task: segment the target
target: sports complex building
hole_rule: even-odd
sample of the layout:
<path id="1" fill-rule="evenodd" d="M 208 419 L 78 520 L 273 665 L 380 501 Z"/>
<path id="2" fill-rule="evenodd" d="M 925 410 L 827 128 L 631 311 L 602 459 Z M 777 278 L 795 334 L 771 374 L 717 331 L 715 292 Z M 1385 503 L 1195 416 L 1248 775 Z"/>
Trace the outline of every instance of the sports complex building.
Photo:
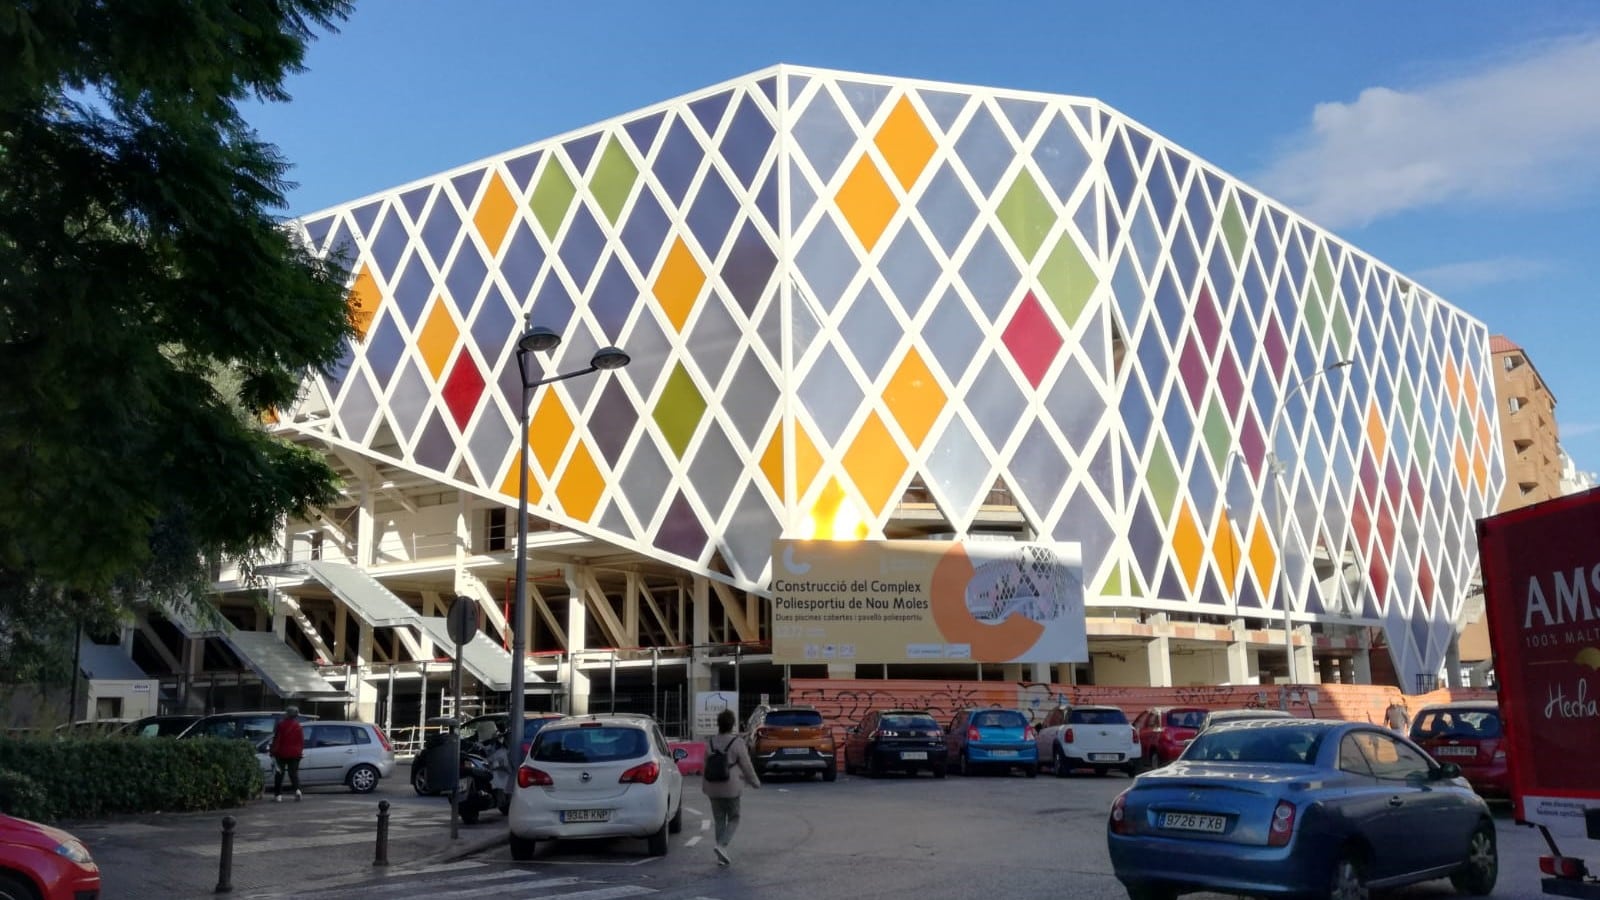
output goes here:
<path id="1" fill-rule="evenodd" d="M 792 677 L 980 678 L 1128 685 L 1265 684 L 1286 677 L 1292 645 L 1298 682 L 1365 683 L 1378 676 L 1415 691 L 1443 669 L 1476 565 L 1475 519 L 1494 510 L 1504 479 L 1486 327 L 1416 284 L 1124 115 L 1092 99 L 779 66 L 310 216 L 295 224 L 318 253 L 343 255 L 360 335 L 334 373 L 314 375 L 272 428 L 325 454 L 347 480 L 343 503 L 285 527 L 283 556 L 257 585 L 222 570 L 216 597 L 232 629 L 148 617 L 125 642 L 173 705 L 235 707 L 289 697 L 343 701 L 395 729 L 441 711 L 504 708 L 510 678 L 522 383 L 515 348 L 526 323 L 555 330 L 560 347 L 533 355 L 541 377 L 585 369 L 599 347 L 622 347 L 631 363 L 535 389 L 529 431 L 529 708 L 646 710 L 681 724 L 696 692 L 737 689 L 746 710 Z M 1081 549 L 1089 658 L 1052 667 L 932 661 L 889 666 L 772 660 L 769 588 L 776 539 L 1076 542 Z M 462 652 L 468 688 L 450 696 L 445 607 L 459 594 L 479 604 L 484 629 Z M 1272 459 L 1282 461 L 1282 515 L 1276 508 Z"/>

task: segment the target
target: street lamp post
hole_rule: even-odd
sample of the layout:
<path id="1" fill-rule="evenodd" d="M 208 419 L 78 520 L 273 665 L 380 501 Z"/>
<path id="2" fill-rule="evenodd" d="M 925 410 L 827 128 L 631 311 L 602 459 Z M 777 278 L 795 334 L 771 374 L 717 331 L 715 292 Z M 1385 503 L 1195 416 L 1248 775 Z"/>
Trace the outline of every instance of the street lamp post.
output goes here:
<path id="1" fill-rule="evenodd" d="M 524 730 L 527 602 L 527 539 L 529 447 L 528 430 L 532 390 L 540 386 L 601 371 L 621 368 L 631 362 L 628 354 L 612 345 L 597 350 L 586 368 L 530 381 L 528 358 L 531 354 L 552 351 L 561 344 L 561 336 L 552 330 L 531 324 L 531 314 L 517 343 L 516 356 L 522 388 L 518 412 L 520 425 L 519 484 L 516 560 L 516 582 L 512 614 L 512 666 L 507 728 L 507 737 L 520 752 L 522 735 Z M 507 786 L 508 793 L 514 793 L 518 785 L 514 777 Z M 513 759 L 514 763 L 520 765 L 521 759 Z"/>
<path id="2" fill-rule="evenodd" d="M 1279 533 L 1279 559 L 1277 567 L 1278 585 L 1283 595 L 1283 616 L 1284 646 L 1286 653 L 1288 684 L 1298 684 L 1293 638 L 1291 586 L 1287 579 L 1285 549 L 1289 539 L 1288 524 L 1284 509 L 1284 466 L 1276 452 L 1276 433 L 1292 398 L 1298 395 L 1315 380 L 1352 364 L 1353 360 L 1341 360 L 1323 367 L 1305 378 L 1286 391 L 1270 426 L 1268 436 L 1267 466 L 1274 478 L 1274 515 Z"/>

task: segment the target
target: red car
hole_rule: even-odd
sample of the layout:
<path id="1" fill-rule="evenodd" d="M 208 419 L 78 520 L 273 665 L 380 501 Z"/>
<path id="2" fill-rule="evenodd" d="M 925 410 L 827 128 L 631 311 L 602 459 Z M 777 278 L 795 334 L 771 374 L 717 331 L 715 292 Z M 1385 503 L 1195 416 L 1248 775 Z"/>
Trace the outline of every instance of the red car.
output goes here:
<path id="1" fill-rule="evenodd" d="M 1510 784 L 1506 754 L 1509 749 L 1502 730 L 1500 714 L 1496 703 L 1490 702 L 1459 702 L 1428 706 L 1419 711 L 1411 725 L 1409 737 L 1438 761 L 1455 763 L 1476 792 L 1486 798 L 1510 798 Z"/>
<path id="2" fill-rule="evenodd" d="M 1177 759 L 1196 735 L 1204 723 L 1206 709 L 1193 707 L 1158 707 L 1147 710 L 1134 721 L 1133 726 L 1138 733 L 1140 744 L 1144 749 L 1143 768 L 1158 768 Z"/>
<path id="3" fill-rule="evenodd" d="M 41 900 L 99 900 L 101 883 L 99 870 L 84 845 L 67 832 L 48 826 L 0 814 L 0 897 L 37 897 Z"/>

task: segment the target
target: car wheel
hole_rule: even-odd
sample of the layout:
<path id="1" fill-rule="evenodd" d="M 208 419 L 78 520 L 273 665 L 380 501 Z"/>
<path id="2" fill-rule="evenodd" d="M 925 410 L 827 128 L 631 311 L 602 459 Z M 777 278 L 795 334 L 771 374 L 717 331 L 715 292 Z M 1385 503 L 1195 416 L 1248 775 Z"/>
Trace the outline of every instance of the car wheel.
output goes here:
<path id="1" fill-rule="evenodd" d="M 470 825 L 474 825 L 478 823 L 481 811 L 476 808 L 461 807 L 459 810 L 460 819 L 463 824 Z"/>
<path id="2" fill-rule="evenodd" d="M 932 768 L 932 773 L 934 778 L 939 779 L 945 778 L 947 773 L 945 765 L 939 765 Z"/>
<path id="3" fill-rule="evenodd" d="M 1061 778 L 1066 778 L 1071 771 L 1064 755 L 1060 749 L 1056 748 L 1053 755 L 1053 771 L 1056 777 Z"/>
<path id="4" fill-rule="evenodd" d="M 1496 833 L 1492 824 L 1485 822 L 1478 825 L 1469 840 L 1467 856 L 1460 869 L 1450 876 L 1451 883 L 1460 892 L 1475 896 L 1484 896 L 1490 894 L 1497 880 L 1498 864 Z"/>
<path id="5" fill-rule="evenodd" d="M 1094 772 L 1097 777 L 1105 777 L 1109 772 L 1109 766 L 1094 766 L 1093 768 Z"/>
<path id="6" fill-rule="evenodd" d="M 423 761 L 420 757 L 413 766 L 411 776 L 411 784 L 417 795 L 428 796 L 433 793 L 428 786 L 427 771 Z"/>
<path id="7" fill-rule="evenodd" d="M 830 760 L 827 768 L 822 771 L 821 775 L 824 782 L 832 782 L 836 781 L 837 775 L 837 766 Z"/>
<path id="8" fill-rule="evenodd" d="M 873 755 L 868 757 L 866 761 L 866 775 L 870 778 L 878 778 L 884 775 L 882 766 L 877 756 Z"/>
<path id="9" fill-rule="evenodd" d="M 366 764 L 361 764 L 353 768 L 347 776 L 346 783 L 352 792 L 364 794 L 372 792 L 378 785 L 380 778 L 378 770 L 373 766 Z"/>
<path id="10" fill-rule="evenodd" d="M 958 774 L 964 777 L 969 777 L 973 775 L 973 771 L 966 751 L 964 750 L 958 754 L 956 770 Z"/>
<path id="11" fill-rule="evenodd" d="M 1034 763 L 1024 767 L 1025 775 L 1029 778 L 1035 778 L 1038 776 L 1040 768 L 1038 764 Z"/>
<path id="12" fill-rule="evenodd" d="M 1347 850 L 1336 863 L 1329 883 L 1328 894 L 1329 900 L 1368 900 L 1368 891 L 1362 864 L 1360 858 Z"/>
<path id="13" fill-rule="evenodd" d="M 537 846 L 537 839 L 527 838 L 512 834 L 509 841 L 512 859 L 516 861 L 530 861 L 534 859 Z"/>
<path id="14" fill-rule="evenodd" d="M 678 808 L 668 823 L 668 828 L 669 832 L 675 834 L 681 832 L 682 828 L 683 810 L 682 808 L 681 797 Z"/>
<path id="15" fill-rule="evenodd" d="M 9 874 L 0 871 L 0 900 L 32 900 L 36 895 L 31 886 Z"/>
<path id="16" fill-rule="evenodd" d="M 1126 775 L 1131 778 L 1137 776 L 1139 773 L 1139 765 L 1136 763 L 1129 763 L 1123 767 L 1123 770 Z"/>
<path id="17" fill-rule="evenodd" d="M 1178 895 L 1175 889 L 1162 884 L 1143 882 L 1131 882 L 1124 885 L 1130 900 L 1174 900 Z"/>
<path id="18" fill-rule="evenodd" d="M 668 826 L 665 822 L 659 829 L 647 838 L 648 845 L 647 850 L 648 854 L 653 857 L 662 857 L 667 855 L 669 843 L 668 834 Z"/>

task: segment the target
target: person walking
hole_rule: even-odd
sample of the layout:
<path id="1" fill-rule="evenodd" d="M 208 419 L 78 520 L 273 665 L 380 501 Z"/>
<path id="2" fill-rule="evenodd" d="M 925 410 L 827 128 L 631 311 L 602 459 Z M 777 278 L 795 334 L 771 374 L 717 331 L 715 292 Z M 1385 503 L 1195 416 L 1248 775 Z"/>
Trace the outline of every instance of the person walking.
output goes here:
<path id="1" fill-rule="evenodd" d="M 1393 701 L 1385 711 L 1385 723 L 1388 728 L 1403 736 L 1407 734 L 1409 723 L 1409 717 L 1406 707 L 1398 701 Z"/>
<path id="2" fill-rule="evenodd" d="M 298 771 L 303 754 L 304 740 L 297 707 L 291 705 L 286 707 L 284 715 L 275 726 L 270 749 L 270 754 L 274 762 L 274 802 L 281 802 L 284 777 L 287 772 L 297 802 L 301 800 L 302 794 Z"/>
<path id="3" fill-rule="evenodd" d="M 734 733 L 736 718 L 734 711 L 725 709 L 717 715 L 718 734 L 708 739 L 706 768 L 702 780 L 702 790 L 709 799 L 714 823 L 714 853 L 720 867 L 732 864 L 729 846 L 740 820 L 740 795 L 745 785 L 758 789 L 762 786 L 743 740 Z"/>

